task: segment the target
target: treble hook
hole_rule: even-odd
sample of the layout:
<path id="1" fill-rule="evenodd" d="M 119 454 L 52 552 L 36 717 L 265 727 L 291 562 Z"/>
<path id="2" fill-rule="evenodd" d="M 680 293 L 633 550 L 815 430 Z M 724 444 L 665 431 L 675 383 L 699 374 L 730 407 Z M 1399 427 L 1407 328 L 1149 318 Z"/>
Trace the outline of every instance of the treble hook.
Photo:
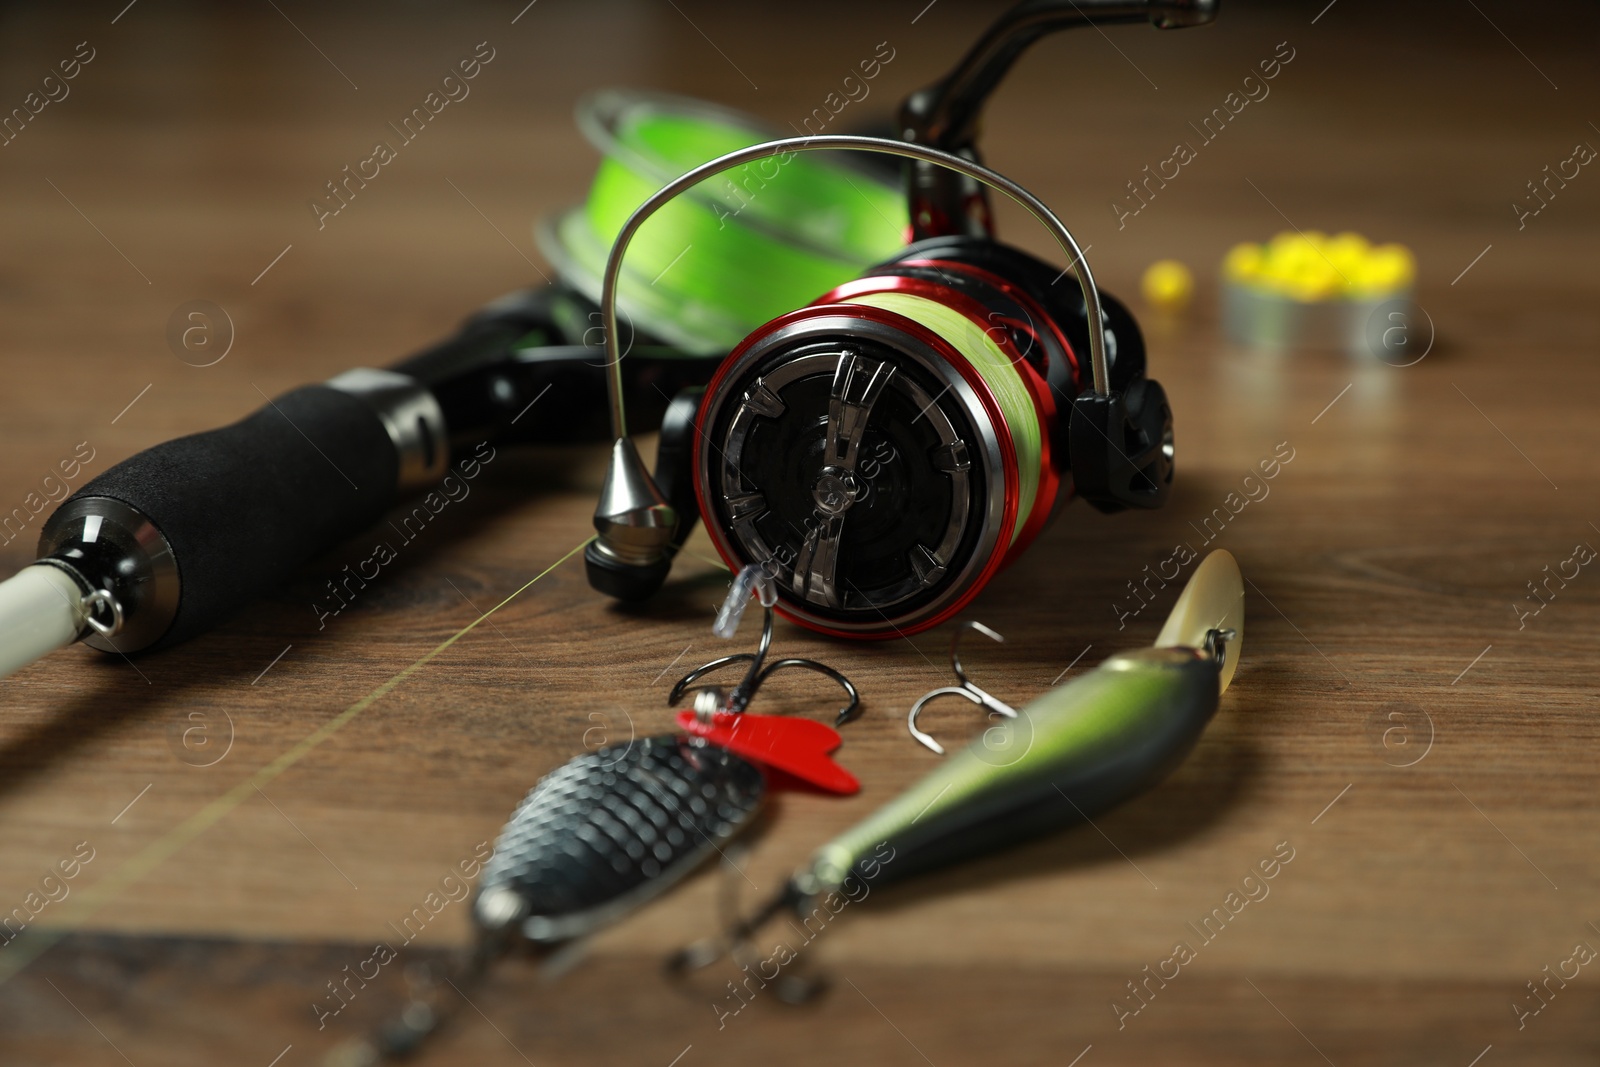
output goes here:
<path id="1" fill-rule="evenodd" d="M 985 709 L 988 713 L 1010 718 L 1018 717 L 1016 710 L 971 682 L 967 676 L 959 655 L 960 641 L 968 630 L 975 630 L 997 642 L 1004 642 L 1003 636 L 980 622 L 968 621 L 960 624 L 952 638 L 951 647 L 952 668 L 959 684 L 935 689 L 927 693 L 912 706 L 908 715 L 908 728 L 914 738 L 937 754 L 944 755 L 946 750 L 930 735 L 918 728 L 917 719 L 924 706 L 933 700 L 943 696 L 959 696 Z"/>
<path id="2" fill-rule="evenodd" d="M 719 612 L 714 632 L 723 637 L 733 637 L 745 607 L 752 595 L 760 600 L 764 611 L 762 631 L 756 653 L 740 653 L 718 658 L 691 671 L 678 681 L 668 696 L 668 705 L 677 705 L 688 688 L 705 675 L 734 663 L 749 662 L 749 668 L 730 694 L 725 697 L 720 686 L 703 686 L 695 702 L 695 710 L 704 716 L 717 711 L 744 713 L 758 688 L 774 673 L 785 668 L 801 668 L 823 674 L 838 683 L 848 695 L 848 702 L 836 715 L 835 726 L 841 726 L 854 719 L 861 701 L 855 686 L 841 673 L 819 662 L 802 658 L 785 658 L 769 665 L 764 662 L 771 644 L 776 592 L 771 580 L 756 564 L 741 569 Z"/>
<path id="3" fill-rule="evenodd" d="M 796 913 L 801 899 L 794 885 L 789 883 L 749 914 L 742 914 L 739 902 L 740 891 L 737 876 L 742 874 L 736 860 L 741 857 L 737 853 L 724 857 L 719 902 L 721 929 L 719 933 L 699 940 L 672 953 L 664 962 L 664 971 L 670 978 L 681 980 L 691 972 L 705 968 L 726 957 L 747 974 L 762 963 L 754 950 L 754 939 L 759 930 L 786 911 Z M 775 992 L 779 1000 L 791 1005 L 804 1004 L 824 991 L 828 981 L 822 973 L 786 969 L 776 980 Z"/>

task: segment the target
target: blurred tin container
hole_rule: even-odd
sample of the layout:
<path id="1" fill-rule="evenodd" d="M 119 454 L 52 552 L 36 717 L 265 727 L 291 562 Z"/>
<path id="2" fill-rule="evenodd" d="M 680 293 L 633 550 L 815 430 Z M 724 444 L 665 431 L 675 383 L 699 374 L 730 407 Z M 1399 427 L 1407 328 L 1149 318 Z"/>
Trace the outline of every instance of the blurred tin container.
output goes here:
<path id="1" fill-rule="evenodd" d="M 1224 335 L 1229 341 L 1250 347 L 1275 350 L 1339 350 L 1358 358 L 1384 358 L 1393 346 L 1387 331 L 1410 320 L 1413 305 L 1409 288 L 1360 297 L 1336 297 L 1315 301 L 1305 301 L 1255 286 L 1226 281 L 1222 293 L 1222 316 Z"/>

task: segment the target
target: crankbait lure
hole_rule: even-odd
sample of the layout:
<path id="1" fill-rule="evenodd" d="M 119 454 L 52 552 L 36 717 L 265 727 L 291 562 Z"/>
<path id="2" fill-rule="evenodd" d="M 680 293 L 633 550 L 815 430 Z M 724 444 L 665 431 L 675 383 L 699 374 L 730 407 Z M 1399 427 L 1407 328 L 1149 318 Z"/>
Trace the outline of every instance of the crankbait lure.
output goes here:
<path id="1" fill-rule="evenodd" d="M 1153 647 L 1116 654 L 1085 675 L 1042 696 L 995 725 L 884 807 L 821 847 L 768 904 L 715 940 L 692 945 L 669 960 L 671 970 L 705 965 L 726 952 L 736 954 L 758 927 L 784 911 L 805 917 L 827 898 L 857 890 L 864 883 L 882 884 L 995 850 L 1090 818 L 1155 785 L 1183 760 L 1211 719 L 1237 665 L 1243 621 L 1243 585 L 1237 563 L 1227 551 L 1210 553 L 1188 582 Z"/>
<path id="2" fill-rule="evenodd" d="M 732 637 L 748 600 L 759 597 L 765 612 L 758 650 L 721 658 L 689 672 L 667 698 L 674 705 L 702 676 L 732 663 L 749 662 L 747 672 L 731 693 L 712 686 L 697 687 L 694 709 L 681 711 L 676 720 L 685 733 L 637 738 L 578 756 L 543 777 L 511 814 L 483 871 L 471 910 L 477 939 L 455 988 L 480 980 L 495 959 L 516 947 L 549 950 L 593 933 L 675 886 L 753 822 L 770 791 L 801 788 L 848 795 L 860 789 L 856 779 L 828 756 L 842 743 L 836 729 L 814 720 L 750 714 L 745 710 L 762 682 L 778 669 L 804 668 L 837 680 L 849 698 L 836 721 L 847 722 L 859 706 L 859 694 L 846 677 L 818 662 L 789 658 L 767 665 L 776 596 L 769 579 L 753 566 L 738 575 L 713 629 L 719 636 Z M 329 1064 L 358 1065 L 406 1055 L 443 1022 L 446 991 L 427 981 L 398 1019 L 374 1039 L 340 1049 Z"/>

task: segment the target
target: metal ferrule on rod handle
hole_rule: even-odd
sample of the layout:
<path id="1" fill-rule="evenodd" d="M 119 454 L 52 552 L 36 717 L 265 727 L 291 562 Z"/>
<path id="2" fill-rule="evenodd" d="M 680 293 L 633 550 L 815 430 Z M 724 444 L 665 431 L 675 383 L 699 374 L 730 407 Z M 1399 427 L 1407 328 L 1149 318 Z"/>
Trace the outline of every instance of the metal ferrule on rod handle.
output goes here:
<path id="1" fill-rule="evenodd" d="M 327 381 L 326 386 L 359 398 L 366 402 L 378 416 L 395 449 L 398 461 L 397 497 L 422 490 L 439 482 L 450 469 L 449 428 L 444 411 L 434 393 L 411 376 L 391 370 L 361 367 L 347 371 Z"/>
<path id="2" fill-rule="evenodd" d="M 878 152 L 942 166 L 1007 195 L 1037 219 L 1052 234 L 1067 257 L 1085 300 L 1094 391 L 1098 396 L 1109 396 L 1103 317 L 1097 286 L 1076 237 L 1046 205 L 1024 187 L 979 163 L 933 148 L 892 139 L 863 136 L 827 135 L 780 139 L 731 152 L 687 172 L 645 200 L 620 229 L 608 257 L 602 281 L 601 312 L 609 367 L 608 388 L 611 420 L 615 441 L 605 487 L 594 518 L 601 550 L 624 561 L 644 563 L 660 556 L 673 536 L 677 518 L 633 448 L 626 423 L 621 365 L 622 355 L 617 326 L 617 291 L 623 259 L 634 235 L 659 208 L 706 179 L 741 165 L 792 152 L 829 150 Z"/>

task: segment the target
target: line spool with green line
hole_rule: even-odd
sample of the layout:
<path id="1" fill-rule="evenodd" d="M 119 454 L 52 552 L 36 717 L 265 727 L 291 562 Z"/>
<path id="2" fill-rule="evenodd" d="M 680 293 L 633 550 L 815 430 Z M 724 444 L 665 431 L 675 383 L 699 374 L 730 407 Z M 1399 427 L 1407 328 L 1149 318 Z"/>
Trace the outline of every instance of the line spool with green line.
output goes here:
<path id="1" fill-rule="evenodd" d="M 653 216 L 634 241 L 619 291 L 619 308 L 631 326 L 694 354 L 721 355 L 767 320 L 810 301 L 902 248 L 908 224 L 903 190 L 871 170 L 840 159 L 792 154 L 748 166 L 704 183 Z M 647 197 L 683 173 L 729 151 L 771 139 L 775 133 L 748 116 L 704 102 L 662 94 L 610 90 L 584 99 L 577 108 L 577 123 L 603 157 L 584 203 L 538 225 L 536 236 L 540 248 L 568 284 L 598 302 L 606 254 L 624 221 Z"/>

